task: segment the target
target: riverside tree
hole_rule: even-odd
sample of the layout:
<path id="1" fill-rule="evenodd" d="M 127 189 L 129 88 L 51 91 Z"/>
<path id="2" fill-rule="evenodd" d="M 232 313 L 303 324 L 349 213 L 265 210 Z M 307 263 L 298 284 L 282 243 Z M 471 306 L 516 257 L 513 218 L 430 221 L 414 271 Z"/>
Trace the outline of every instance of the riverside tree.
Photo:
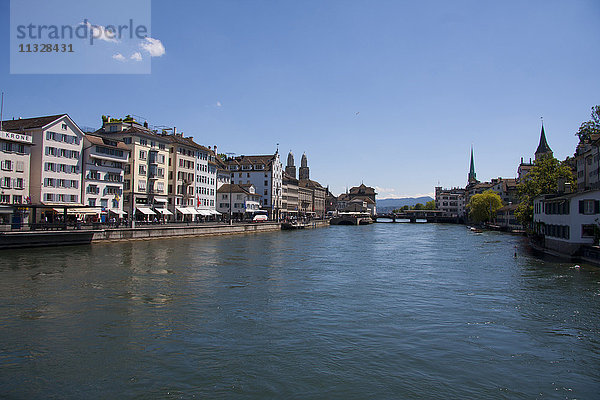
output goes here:
<path id="1" fill-rule="evenodd" d="M 503 205 L 501 198 L 497 193 L 491 190 L 487 190 L 480 194 L 476 194 L 472 196 L 467 206 L 470 219 L 479 223 L 492 221 L 498 209 L 502 207 Z"/>
<path id="2" fill-rule="evenodd" d="M 600 105 L 595 105 L 597 106 L 592 107 L 591 118 L 589 121 L 582 123 L 577 133 L 576 134 L 579 138 L 580 142 L 589 139 L 592 134 L 600 134 Z"/>
<path id="3" fill-rule="evenodd" d="M 560 181 L 571 184 L 574 188 L 575 184 L 574 175 L 570 167 L 566 162 L 562 162 L 552 157 L 545 157 L 534 161 L 534 165 L 527 175 L 521 181 L 517 187 L 520 202 L 515 213 L 519 221 L 526 227 L 530 225 L 533 221 L 533 202 L 534 198 L 542 194 L 549 194 L 558 192 L 558 184 Z"/>

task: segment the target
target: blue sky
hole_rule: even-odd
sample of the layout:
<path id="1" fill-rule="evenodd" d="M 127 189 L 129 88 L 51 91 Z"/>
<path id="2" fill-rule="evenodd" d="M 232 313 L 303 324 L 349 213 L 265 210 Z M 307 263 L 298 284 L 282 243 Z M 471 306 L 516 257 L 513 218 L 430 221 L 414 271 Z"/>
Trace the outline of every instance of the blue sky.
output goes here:
<path id="1" fill-rule="evenodd" d="M 155 125 L 174 126 L 203 145 L 218 145 L 220 151 L 241 154 L 273 153 L 277 143 L 284 157 L 291 148 L 298 164 L 301 153 L 306 151 L 312 176 L 337 194 L 360 182 L 377 187 L 381 197 L 402 197 L 432 193 L 434 186 L 464 186 L 467 177 L 470 146 L 474 145 L 477 176 L 481 181 L 497 177 L 514 177 L 520 157 L 532 157 L 539 140 L 540 119 L 543 115 L 548 142 L 559 159 L 573 154 L 576 143 L 574 134 L 582 121 L 589 119 L 590 107 L 600 103 L 600 52 L 600 3 L 596 1 L 517 1 L 493 2 L 471 1 L 213 1 L 152 1 L 151 36 L 164 46 L 164 54 L 151 57 L 151 74 L 10 75 L 9 1 L 1 1 L 1 51 L 0 90 L 5 92 L 4 118 L 37 116 L 66 112 L 81 126 L 99 127 L 102 114 L 114 116 L 139 115 Z M 99 49 L 112 44 L 103 42 Z"/>

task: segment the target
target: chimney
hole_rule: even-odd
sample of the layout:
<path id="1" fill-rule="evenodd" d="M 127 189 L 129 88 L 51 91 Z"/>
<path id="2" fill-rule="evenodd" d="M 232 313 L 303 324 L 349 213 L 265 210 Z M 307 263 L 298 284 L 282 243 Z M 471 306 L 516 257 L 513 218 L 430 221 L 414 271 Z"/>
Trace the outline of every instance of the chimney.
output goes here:
<path id="1" fill-rule="evenodd" d="M 173 127 L 173 134 L 175 137 L 177 133 L 176 128 L 177 127 Z"/>
<path id="2" fill-rule="evenodd" d="M 572 189 L 571 184 L 570 182 L 565 182 L 564 185 L 564 192 L 567 193 L 572 193 Z"/>
<path id="3" fill-rule="evenodd" d="M 217 154 L 217 145 L 214 146 L 214 152 L 216 156 Z"/>
<path id="4" fill-rule="evenodd" d="M 143 125 L 145 128 L 148 128 L 149 126 L 147 121 L 145 121 Z"/>

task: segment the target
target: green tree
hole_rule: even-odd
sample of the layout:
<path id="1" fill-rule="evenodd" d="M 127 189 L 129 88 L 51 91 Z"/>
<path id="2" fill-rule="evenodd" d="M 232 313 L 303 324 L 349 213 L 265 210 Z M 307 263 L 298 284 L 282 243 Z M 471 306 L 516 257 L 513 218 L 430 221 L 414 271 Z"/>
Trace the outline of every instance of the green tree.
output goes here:
<path id="1" fill-rule="evenodd" d="M 424 207 L 425 210 L 435 210 L 436 208 L 435 200 L 427 201 Z"/>
<path id="2" fill-rule="evenodd" d="M 583 141 L 588 140 L 592 134 L 600 134 L 600 105 L 595 105 L 597 106 L 592 107 L 591 118 L 590 120 L 582 123 L 577 133 L 576 134 L 579 138 L 580 142 Z"/>
<path id="3" fill-rule="evenodd" d="M 535 161 L 534 165 L 527 175 L 521 181 L 517 187 L 520 202 L 515 213 L 520 222 L 527 227 L 533 220 L 533 202 L 534 198 L 542 194 L 549 194 L 558 192 L 558 185 L 559 181 L 570 183 L 574 188 L 575 184 L 574 175 L 571 168 L 566 162 L 562 162 L 554 158 L 546 157 Z"/>
<path id="4" fill-rule="evenodd" d="M 421 203 L 417 203 L 417 205 L 416 203 L 412 209 L 417 210 L 422 210 L 424 209 L 424 205 Z"/>
<path id="5" fill-rule="evenodd" d="M 476 222 L 485 222 L 492 221 L 496 214 L 497 210 L 503 206 L 500 196 L 495 192 L 491 190 L 487 190 L 480 194 L 476 194 L 472 196 L 467 206 L 469 211 L 469 217 Z"/>

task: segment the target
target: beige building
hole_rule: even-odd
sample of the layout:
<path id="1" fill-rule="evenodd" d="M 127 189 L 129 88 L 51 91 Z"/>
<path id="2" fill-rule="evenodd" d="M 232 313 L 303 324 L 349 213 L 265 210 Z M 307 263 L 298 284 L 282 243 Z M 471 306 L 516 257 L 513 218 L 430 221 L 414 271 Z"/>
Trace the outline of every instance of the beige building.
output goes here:
<path id="1" fill-rule="evenodd" d="M 109 135 L 121 140 L 125 143 L 130 151 L 130 158 L 124 172 L 124 211 L 142 220 L 165 217 L 169 214 L 165 211 L 168 201 L 168 171 L 169 153 L 168 146 L 170 142 L 168 138 L 149 129 L 146 122 L 142 125 L 130 118 L 123 120 L 103 118 L 103 126 L 97 133 Z"/>
<path id="2" fill-rule="evenodd" d="M 282 211 L 283 217 L 297 217 L 299 209 L 299 184 L 298 180 L 286 172 L 284 172 L 282 180 L 283 181 L 282 186 Z M 286 167 L 286 171 L 290 170 Z"/>
<path id="3" fill-rule="evenodd" d="M 309 211 L 312 215 L 318 218 L 323 218 L 325 213 L 325 205 L 326 189 L 321 186 L 318 182 L 308 179 L 300 179 L 299 182 L 299 187 L 303 187 L 311 191 L 311 208 Z"/>
<path id="4" fill-rule="evenodd" d="M 184 220 L 186 215 L 192 215 L 192 220 L 197 214 L 195 210 L 196 203 L 195 187 L 196 157 L 199 146 L 190 138 L 184 138 L 182 134 L 175 132 L 171 135 L 164 136 L 170 141 L 169 148 L 168 199 L 168 208 L 174 214 L 177 220 Z"/>
<path id="5" fill-rule="evenodd" d="M 311 214 L 313 209 L 313 191 L 309 188 L 304 186 L 298 185 L 298 208 L 300 216 L 306 216 Z"/>

